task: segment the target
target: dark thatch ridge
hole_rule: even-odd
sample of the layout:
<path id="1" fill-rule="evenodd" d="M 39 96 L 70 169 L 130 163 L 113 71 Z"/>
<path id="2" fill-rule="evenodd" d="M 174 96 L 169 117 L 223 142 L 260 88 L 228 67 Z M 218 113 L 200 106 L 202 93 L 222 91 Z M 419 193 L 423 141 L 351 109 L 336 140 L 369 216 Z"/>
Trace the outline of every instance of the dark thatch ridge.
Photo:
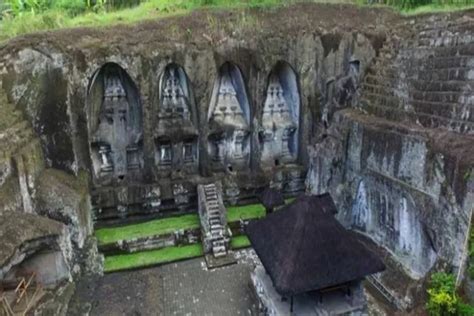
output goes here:
<path id="1" fill-rule="evenodd" d="M 334 216 L 336 208 L 332 199 L 329 194 L 315 196 L 301 196 L 281 210 L 271 214 L 261 220 L 249 223 L 246 230 L 251 243 L 271 278 L 278 293 L 285 296 L 322 289 L 360 279 L 368 275 L 384 270 L 385 266 L 380 259 L 360 242 L 357 234 L 345 229 Z"/>
<path id="2" fill-rule="evenodd" d="M 285 201 L 281 192 L 273 188 L 268 187 L 263 190 L 263 191 L 259 196 L 259 200 L 264 206 L 267 210 L 271 210 L 275 208 L 280 206 L 285 205 Z"/>

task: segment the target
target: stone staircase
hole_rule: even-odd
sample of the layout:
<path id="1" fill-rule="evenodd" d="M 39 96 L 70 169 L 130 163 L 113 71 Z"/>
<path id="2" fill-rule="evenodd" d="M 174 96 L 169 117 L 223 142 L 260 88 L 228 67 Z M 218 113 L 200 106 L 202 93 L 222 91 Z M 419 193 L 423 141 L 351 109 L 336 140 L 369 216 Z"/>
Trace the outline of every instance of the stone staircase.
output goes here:
<path id="1" fill-rule="evenodd" d="M 362 85 L 361 105 L 363 110 L 375 115 L 389 120 L 413 123 L 429 128 L 443 128 L 462 133 L 471 134 L 474 130 L 474 113 L 472 109 L 472 85 L 474 61 L 473 47 L 474 43 L 470 34 L 474 24 L 472 20 L 454 23 L 449 21 L 439 21 L 436 27 L 427 28 L 424 23 L 417 24 L 414 31 L 403 37 L 394 36 L 389 38 L 379 53 L 374 64 L 369 70 Z"/>
<path id="2" fill-rule="evenodd" d="M 226 233 L 226 223 L 223 223 L 221 216 L 221 209 L 219 203 L 218 189 L 215 183 L 203 186 L 205 198 L 205 203 L 207 211 L 207 219 L 210 230 L 210 240 L 212 247 L 212 254 L 216 257 L 221 257 L 227 255 L 226 241 L 225 237 Z"/>
<path id="3" fill-rule="evenodd" d="M 218 182 L 198 186 L 198 191 L 199 211 L 201 226 L 203 248 L 206 255 L 206 260 L 209 267 L 215 267 L 231 263 L 235 260 L 230 249 L 231 232 L 227 225 L 226 214 L 226 210 L 223 203 L 222 194 L 222 185 Z"/>
<path id="4" fill-rule="evenodd" d="M 386 299 L 386 301 L 393 305 L 397 310 L 401 311 L 405 311 L 408 307 L 405 302 L 404 302 L 393 295 L 391 291 L 387 289 L 379 279 L 379 278 L 373 275 L 366 277 L 367 282 Z"/>

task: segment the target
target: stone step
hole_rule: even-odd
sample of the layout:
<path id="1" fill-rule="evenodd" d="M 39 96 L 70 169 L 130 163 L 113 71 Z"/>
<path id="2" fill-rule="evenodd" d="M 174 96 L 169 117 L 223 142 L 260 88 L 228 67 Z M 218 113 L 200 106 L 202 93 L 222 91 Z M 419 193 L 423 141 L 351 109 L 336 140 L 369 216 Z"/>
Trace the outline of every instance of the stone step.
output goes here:
<path id="1" fill-rule="evenodd" d="M 217 224 L 211 224 L 210 226 L 211 230 L 215 230 L 218 229 L 222 230 L 223 228 L 223 226 L 219 223 Z"/>
<path id="2" fill-rule="evenodd" d="M 213 240 L 212 245 L 215 246 L 225 246 L 225 242 L 224 238 L 220 238 L 222 239 L 217 239 Z"/>
<path id="3" fill-rule="evenodd" d="M 217 240 L 224 240 L 224 237 L 220 234 L 212 236 L 208 239 L 212 242 L 216 241 Z"/>
<path id="4" fill-rule="evenodd" d="M 213 251 L 214 257 L 221 257 L 226 255 L 227 254 L 226 249 L 225 247 L 221 246 L 219 247 L 213 247 Z"/>
<path id="5" fill-rule="evenodd" d="M 211 230 L 211 235 L 218 235 L 216 234 L 222 235 L 223 231 L 223 229 L 221 228 L 217 228 L 219 229 L 211 229 L 210 232 Z"/>

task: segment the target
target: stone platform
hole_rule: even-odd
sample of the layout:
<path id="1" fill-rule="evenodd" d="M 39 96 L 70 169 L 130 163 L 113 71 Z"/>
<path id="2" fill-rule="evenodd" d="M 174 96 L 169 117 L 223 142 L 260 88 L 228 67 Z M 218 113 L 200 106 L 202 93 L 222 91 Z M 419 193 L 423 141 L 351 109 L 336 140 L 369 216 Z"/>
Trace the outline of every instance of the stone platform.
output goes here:
<path id="1" fill-rule="evenodd" d="M 141 270 L 108 274 L 99 280 L 92 280 L 82 281 L 77 287 L 76 293 L 69 307 L 68 315 L 82 315 L 88 311 L 90 315 L 236 315 L 255 315 L 257 306 L 249 288 L 250 276 L 256 257 L 252 250 L 237 251 L 238 263 L 233 265 L 211 270 L 207 270 L 204 258 L 195 259 Z"/>

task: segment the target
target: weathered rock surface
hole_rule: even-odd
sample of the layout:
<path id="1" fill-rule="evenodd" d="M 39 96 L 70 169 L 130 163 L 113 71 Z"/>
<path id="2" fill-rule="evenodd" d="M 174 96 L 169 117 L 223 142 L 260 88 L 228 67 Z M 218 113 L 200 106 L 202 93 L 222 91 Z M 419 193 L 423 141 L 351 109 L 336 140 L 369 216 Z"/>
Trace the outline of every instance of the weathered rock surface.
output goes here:
<path id="1" fill-rule="evenodd" d="M 331 192 L 342 211 L 338 216 L 342 222 L 366 234 L 393 254 L 402 264 L 403 269 L 414 279 L 424 278 L 433 267 L 447 265 L 461 280 L 468 257 L 466 242 L 471 224 L 474 199 L 472 172 L 474 165 L 474 137 L 472 133 L 473 81 L 469 74 L 473 71 L 474 51 L 472 32 L 474 20 L 472 12 L 455 17 L 426 17 L 405 25 L 395 34 L 389 37 L 366 75 L 353 108 L 337 112 L 323 138 L 316 142 L 310 151 L 312 160 L 307 182 L 310 191 L 316 193 Z M 417 295 L 416 291 L 406 296 L 407 302 Z M 391 287 L 390 277 L 386 276 L 386 286 Z"/>
<path id="2" fill-rule="evenodd" d="M 259 142 L 269 75 L 279 61 L 287 62 L 296 74 L 300 99 L 297 173 L 309 167 L 306 183 L 309 191 L 315 193 L 331 192 L 338 205 L 340 222 L 364 233 L 390 252 L 414 282 L 413 290 L 400 289 L 392 282 L 393 290 L 409 303 L 423 291 L 420 285 L 434 267 L 446 266 L 462 276 L 466 261 L 466 240 L 472 217 L 473 194 L 473 84 L 474 50 L 472 34 L 474 16 L 472 11 L 404 19 L 390 10 L 361 8 L 347 5 L 300 4 L 276 9 L 227 12 L 200 11 L 187 16 L 103 29 L 78 29 L 26 35 L 0 45 L 0 96 L 6 95 L 8 100 L 0 99 L 0 146 L 6 150 L 0 153 L 0 212 L 17 211 L 45 215 L 67 224 L 75 252 L 94 254 L 96 250 L 87 238 L 91 232 L 92 214 L 88 193 L 95 190 L 94 163 L 91 148 L 89 87 L 101 67 L 109 63 L 118 64 L 137 89 L 129 89 L 141 106 L 143 123 L 133 144 L 143 158 L 143 165 L 134 185 L 113 188 L 98 195 L 103 205 L 110 204 L 125 216 L 128 203 L 142 202 L 140 194 L 148 199 L 144 205 L 158 205 L 166 195 L 174 196 L 176 204 L 195 198 L 186 185 L 172 186 L 172 179 L 194 179 L 183 170 L 170 172 L 171 181 L 162 180 L 163 170 L 158 170 L 155 132 L 162 74 L 171 63 L 181 66 L 193 91 L 199 142 L 200 175 L 208 175 L 206 138 L 211 130 L 208 122 L 209 108 L 221 65 L 230 61 L 239 69 L 247 90 L 251 146 L 250 171 L 258 171 L 262 150 Z M 236 176 L 222 179 L 229 196 L 239 195 L 246 187 L 239 187 Z M 96 270 L 98 261 L 78 257 L 80 262 L 91 262 L 92 270 Z M 394 277 L 387 274 L 381 278 L 389 288 Z"/>
<path id="3" fill-rule="evenodd" d="M 47 245 L 58 249 L 60 245 L 60 238 L 65 228 L 62 224 L 53 220 L 36 215 L 10 212 L 7 212 L 0 216 L 0 256 L 1 278 L 14 265 L 18 264 L 26 257 L 42 248 L 41 245 Z M 69 249 L 64 249 L 66 253 Z"/>

